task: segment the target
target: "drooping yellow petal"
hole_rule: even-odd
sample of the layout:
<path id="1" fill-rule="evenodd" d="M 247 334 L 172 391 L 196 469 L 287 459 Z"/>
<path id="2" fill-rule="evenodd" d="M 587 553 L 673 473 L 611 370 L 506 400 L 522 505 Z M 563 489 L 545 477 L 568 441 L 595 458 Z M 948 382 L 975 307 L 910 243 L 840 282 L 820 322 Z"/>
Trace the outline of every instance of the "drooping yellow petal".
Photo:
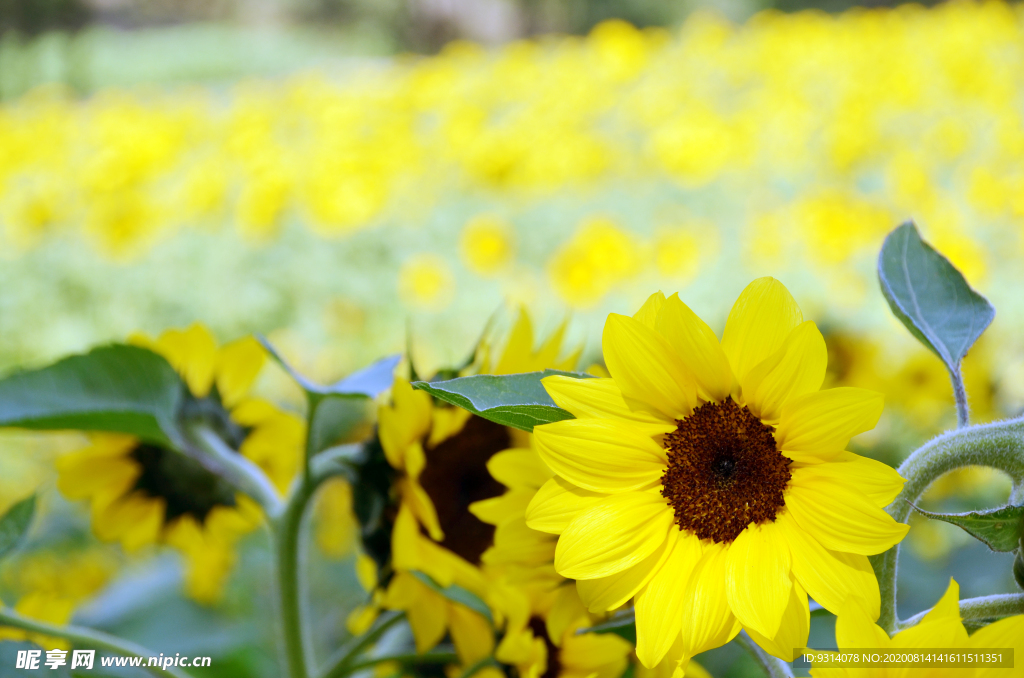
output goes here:
<path id="1" fill-rule="evenodd" d="M 644 665 L 653 667 L 660 663 L 680 633 L 683 617 L 687 612 L 682 603 L 690 576 L 703 551 L 700 541 L 694 534 L 679 534 L 668 557 L 648 583 L 637 593 L 635 603 L 637 638 L 636 654 Z"/>
<path id="2" fill-rule="evenodd" d="M 245 337 L 222 346 L 218 352 L 216 368 L 216 385 L 223 404 L 230 409 L 245 397 L 266 361 L 266 351 L 254 337 Z"/>
<path id="3" fill-rule="evenodd" d="M 870 390 L 850 387 L 840 387 L 805 394 L 791 398 L 782 406 L 781 417 L 775 433 L 778 448 L 797 461 L 813 459 L 827 461 L 844 451 L 850 439 L 856 435 L 874 428 L 883 410 L 884 398 L 882 394 Z"/>
<path id="4" fill-rule="evenodd" d="M 532 354 L 534 335 L 531 320 L 524 307 L 520 307 L 517 314 L 517 318 L 510 332 L 501 356 L 492 371 L 493 374 L 498 375 L 529 371 L 523 363 Z"/>
<path id="5" fill-rule="evenodd" d="M 607 495 L 603 493 L 594 492 L 580 488 L 559 477 L 555 476 L 549 480 L 533 495 L 525 512 L 527 523 L 532 529 L 552 534 L 561 534 L 576 515 L 581 511 L 593 505 Z"/>
<path id="6" fill-rule="evenodd" d="M 754 415 L 769 423 L 779 421 L 784 404 L 791 398 L 817 391 L 823 382 L 827 365 L 827 351 L 823 337 L 812 320 L 797 326 L 790 334 L 779 350 L 751 369 L 744 378 L 739 381 L 744 402 Z"/>
<path id="7" fill-rule="evenodd" d="M 490 655 L 494 647 L 494 633 L 489 623 L 483 616 L 461 605 L 455 604 L 449 604 L 449 628 L 456 651 L 463 665 L 471 665 Z"/>
<path id="8" fill-rule="evenodd" d="M 688 416 L 696 403 L 696 389 L 680 358 L 661 335 L 632 318 L 611 313 L 606 322 L 603 335 L 603 354 L 610 373 L 619 387 L 626 402 L 633 409 L 640 409 L 675 420 Z"/>
<path id="9" fill-rule="evenodd" d="M 544 463 L 536 451 L 528 448 L 514 448 L 496 453 L 487 461 L 487 468 L 493 478 L 507 487 L 539 488 L 555 474 Z"/>
<path id="10" fill-rule="evenodd" d="M 598 634 L 568 635 L 558 657 L 563 669 L 559 676 L 563 678 L 618 678 L 626 669 L 632 647 L 628 642 L 614 634 Z"/>
<path id="11" fill-rule="evenodd" d="M 524 515 L 528 505 L 536 493 L 529 489 L 516 489 L 494 498 L 478 501 L 469 505 L 469 511 L 483 522 L 494 525 L 499 525 Z"/>
<path id="12" fill-rule="evenodd" d="M 591 612 L 598 613 L 617 609 L 623 605 L 639 591 L 661 568 L 666 559 L 672 552 L 675 544 L 681 533 L 678 529 L 670 529 L 664 543 L 642 561 L 620 572 L 606 577 L 576 581 L 576 587 L 582 601 Z"/>
<path id="13" fill-rule="evenodd" d="M 665 301 L 657 319 L 657 331 L 666 338 L 684 364 L 688 373 L 696 383 L 698 395 L 704 401 L 720 402 L 728 396 L 732 388 L 733 376 L 729 362 L 716 336 L 709 326 L 678 298 L 678 294 L 674 294 Z"/>
<path id="14" fill-rule="evenodd" d="M 1014 652 L 1014 663 L 1018 668 L 1024 653 L 1024 614 L 997 621 L 976 631 L 969 639 L 968 647 L 980 649 L 1012 648 Z M 1006 678 L 1010 672 L 1006 669 L 983 667 L 978 667 L 975 678 Z"/>
<path id="15" fill-rule="evenodd" d="M 731 364 L 733 373 L 741 383 L 750 370 L 780 349 L 788 336 L 803 320 L 802 313 L 789 291 L 776 278 L 764 277 L 751 282 L 740 295 L 731 310 L 722 337 L 721 346 Z"/>
<path id="16" fill-rule="evenodd" d="M 442 541 L 445 537 L 438 518 L 435 506 L 429 496 L 419 483 L 410 477 L 399 479 L 399 490 L 402 496 L 403 504 L 409 507 L 416 519 L 428 532 L 434 541 Z"/>
<path id="17" fill-rule="evenodd" d="M 770 654 L 786 662 L 792 662 L 806 648 L 808 639 L 810 614 L 807 596 L 800 584 L 794 581 L 790 591 L 788 603 L 777 634 L 774 638 L 767 638 L 748 626 L 746 630 L 753 640 Z"/>
<path id="18" fill-rule="evenodd" d="M 884 649 L 890 647 L 890 640 L 885 631 L 875 624 L 863 607 L 862 598 L 855 596 L 850 596 L 842 605 L 837 616 L 835 631 L 836 639 L 840 649 L 847 648 L 855 648 L 862 649 L 873 648 Z"/>
<path id="19" fill-rule="evenodd" d="M 791 555 L 785 536 L 774 522 L 767 522 L 759 525 L 751 525 L 741 532 L 727 549 L 725 576 L 726 595 L 731 609 L 743 626 L 755 630 L 764 637 L 773 638 L 776 634 L 789 601 L 791 584 Z"/>
<path id="20" fill-rule="evenodd" d="M 792 471 L 792 477 L 785 494 L 785 502 L 799 526 L 829 550 L 866 555 L 881 553 L 900 541 L 907 533 L 909 526 L 897 522 L 865 495 L 842 483 L 818 476 L 807 475 L 802 468 Z"/>
<path id="21" fill-rule="evenodd" d="M 557 405 L 573 414 L 578 419 L 596 418 L 617 420 L 629 424 L 639 432 L 651 436 L 667 433 L 675 429 L 676 423 L 655 416 L 646 411 L 629 409 L 623 397 L 621 390 L 613 379 L 607 378 L 583 379 L 554 375 L 543 379 L 542 384 Z"/>
<path id="22" fill-rule="evenodd" d="M 849 596 L 861 596 L 864 609 L 875 619 L 879 617 L 880 597 L 876 576 L 866 556 L 828 550 L 814 539 L 797 524 L 788 510 L 778 513 L 775 521 L 788 544 L 792 555 L 792 570 L 797 582 L 821 605 L 836 615 Z"/>
<path id="23" fill-rule="evenodd" d="M 392 404 L 381 407 L 378 415 L 379 421 L 379 438 L 389 464 L 399 470 L 404 470 L 405 447 L 414 441 L 422 440 L 430 431 L 431 423 L 431 400 L 429 394 L 423 391 L 413 389 L 407 380 L 400 378 L 395 378 L 391 392 Z"/>
<path id="24" fill-rule="evenodd" d="M 733 614 L 728 602 L 725 583 L 727 550 L 720 544 L 715 543 L 705 547 L 705 551 L 690 577 L 682 603 L 684 614 L 681 630 L 682 652 L 681 664 L 685 666 L 693 655 L 725 644 L 739 633 L 741 626 Z"/>
<path id="25" fill-rule="evenodd" d="M 549 638 L 557 646 L 561 645 L 566 630 L 580 619 L 587 619 L 587 611 L 578 594 L 571 582 L 566 582 L 559 587 L 554 600 L 547 614 L 546 625 Z"/>
<path id="26" fill-rule="evenodd" d="M 437 645 L 444 636 L 448 620 L 447 616 L 448 606 L 447 601 L 410 575 L 405 575 L 412 582 L 408 585 L 419 588 L 418 595 L 407 607 L 403 608 L 409 621 L 414 637 L 417 652 L 422 653 L 428 651 Z"/>
<path id="27" fill-rule="evenodd" d="M 205 397 L 209 392 L 213 382 L 217 358 L 217 344 L 211 333 L 201 324 L 195 323 L 184 330 L 169 330 L 160 335 L 154 343 L 155 350 L 165 357 L 186 382 L 191 392 L 198 397 Z"/>
<path id="28" fill-rule="evenodd" d="M 666 300 L 665 296 L 660 290 L 651 295 L 633 316 L 634 319 L 649 328 L 653 330 L 657 329 L 658 316 Z"/>
<path id="29" fill-rule="evenodd" d="M 662 496 L 652 492 L 628 492 L 609 496 L 578 514 L 559 538 L 555 554 L 555 569 L 564 577 L 574 579 L 588 579 L 612 575 L 638 563 L 655 551 L 667 537 L 668 530 L 673 527 L 673 512 Z"/>
<path id="30" fill-rule="evenodd" d="M 802 476 L 807 478 L 816 477 L 829 478 L 834 482 L 843 483 L 856 488 L 864 494 L 877 506 L 883 508 L 889 505 L 901 490 L 905 482 L 895 469 L 881 462 L 849 452 L 843 452 L 827 463 L 814 463 L 804 466 L 798 466 Z"/>
<path id="31" fill-rule="evenodd" d="M 659 481 L 666 468 L 667 459 L 665 450 L 651 439 L 628 426 L 609 420 L 585 419 L 572 419 L 539 426 L 534 429 L 534 443 L 542 461 L 556 473 L 574 485 L 596 492 L 623 492 L 651 486 Z"/>
<path id="32" fill-rule="evenodd" d="M 502 549 L 491 549 L 483 555 L 484 562 L 493 563 L 513 562 L 530 566 L 539 566 L 551 562 L 555 548 L 555 540 L 546 534 L 530 529 L 521 514 L 496 527 L 494 542 L 502 545 Z"/>

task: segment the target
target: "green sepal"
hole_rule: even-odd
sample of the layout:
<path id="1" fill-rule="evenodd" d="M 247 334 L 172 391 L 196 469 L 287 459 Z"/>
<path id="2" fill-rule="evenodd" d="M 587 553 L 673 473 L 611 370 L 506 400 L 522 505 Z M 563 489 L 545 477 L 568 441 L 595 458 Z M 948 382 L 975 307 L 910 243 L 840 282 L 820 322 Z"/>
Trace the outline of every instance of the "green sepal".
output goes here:
<path id="1" fill-rule="evenodd" d="M 17 547 L 27 533 L 35 513 L 36 501 L 36 495 L 34 494 L 12 505 L 0 519 L 0 558 L 2 558 Z"/>
<path id="2" fill-rule="evenodd" d="M 886 238 L 878 258 L 878 275 L 883 293 L 893 313 L 915 337 L 940 358 L 951 372 L 956 373 L 963 357 L 993 320 L 996 311 L 988 300 L 970 287 L 964 277 L 944 256 L 923 240 L 913 222 L 906 222 L 895 229 Z"/>
<path id="3" fill-rule="evenodd" d="M 116 432 L 134 435 L 148 442 L 168 446 L 182 442 L 177 419 L 186 388 L 182 380 L 165 358 L 145 348 L 126 344 L 113 344 L 96 348 L 85 354 L 68 357 L 43 368 L 16 372 L 0 380 L 0 426 L 40 430 L 79 430 Z"/>
<path id="4" fill-rule="evenodd" d="M 455 405 L 493 422 L 530 432 L 535 426 L 573 418 L 572 414 L 556 405 L 544 388 L 541 382 L 543 378 L 554 375 L 561 375 L 577 378 L 589 378 L 593 375 L 548 369 L 543 371 L 508 375 L 476 375 L 432 382 L 419 381 L 412 384 L 414 388 L 426 391 L 439 400 Z"/>
<path id="5" fill-rule="evenodd" d="M 959 527 L 987 545 L 994 551 L 1009 552 L 1016 550 L 1024 533 L 1024 506 L 1009 505 L 998 509 L 952 514 L 932 513 L 913 506 L 917 512 L 931 519 L 943 521 Z"/>

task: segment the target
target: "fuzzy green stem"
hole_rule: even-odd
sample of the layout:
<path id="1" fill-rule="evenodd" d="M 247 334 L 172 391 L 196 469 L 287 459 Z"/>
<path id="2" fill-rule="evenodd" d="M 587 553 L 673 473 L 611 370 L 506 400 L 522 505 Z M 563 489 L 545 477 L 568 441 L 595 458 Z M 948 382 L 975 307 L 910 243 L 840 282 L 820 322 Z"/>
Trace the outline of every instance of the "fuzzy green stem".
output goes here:
<path id="1" fill-rule="evenodd" d="M 316 484 L 303 477 L 293 491 L 283 512 L 273 526 L 278 606 L 282 630 L 288 678 L 308 678 L 311 653 L 305 627 L 305 612 L 301 584 L 300 537 L 305 510 L 316 489 Z"/>
<path id="2" fill-rule="evenodd" d="M 916 450 L 896 469 L 906 481 L 900 494 L 886 510 L 896 521 L 906 523 L 913 506 L 931 484 L 947 472 L 970 466 L 986 466 L 1008 473 L 1016 488 L 1024 482 L 1024 417 L 983 425 L 971 426 L 942 434 Z M 897 564 L 899 544 L 891 549 L 871 558 L 879 584 L 881 596 L 881 612 L 878 624 L 892 635 L 899 627 L 896 603 Z"/>
<path id="3" fill-rule="evenodd" d="M 26 617 L 8 608 L 0 608 L 0 626 L 15 627 L 29 632 L 62 638 L 84 648 L 108 651 L 122 656 L 143 658 L 156 657 L 157 653 L 122 638 L 88 628 L 70 625 L 59 626 Z M 190 678 L 190 674 L 174 667 L 165 668 L 153 666 L 144 666 L 146 670 L 160 676 L 170 676 L 174 678 Z"/>
<path id="4" fill-rule="evenodd" d="M 228 480 L 233 486 L 259 503 L 270 520 L 279 515 L 284 507 L 276 489 L 262 469 L 247 458 L 227 445 L 216 432 L 204 425 L 196 425 L 189 428 L 190 440 L 200 451 L 189 451 L 191 456 L 218 475 Z"/>
<path id="5" fill-rule="evenodd" d="M 958 423 L 958 428 L 963 428 L 969 425 L 969 408 L 966 390 L 963 379 L 961 365 L 959 363 L 954 370 L 950 370 L 950 374 L 956 406 Z"/>
<path id="6" fill-rule="evenodd" d="M 997 619 L 1015 615 L 1024 614 L 1024 593 L 1016 593 L 1012 594 L 1001 594 L 962 600 L 960 602 L 960 615 L 964 621 Z M 910 618 L 899 623 L 901 629 L 916 625 L 931 610 L 926 610 Z"/>
<path id="7" fill-rule="evenodd" d="M 434 650 L 423 653 L 407 653 L 395 655 L 386 655 L 370 658 L 351 664 L 348 668 L 347 673 L 352 673 L 384 663 L 394 662 L 406 665 L 429 664 L 451 664 L 459 662 L 459 656 L 452 650 L 435 648 Z"/>
<path id="8" fill-rule="evenodd" d="M 405 618 L 404 612 L 394 613 L 355 641 L 351 647 L 343 647 L 333 659 L 328 662 L 328 667 L 320 673 L 321 678 L 339 678 L 350 673 L 351 667 L 360 654 L 379 639 L 386 631 Z"/>
<path id="9" fill-rule="evenodd" d="M 793 674 L 789 664 L 768 654 L 749 637 L 745 632 L 741 632 L 736 638 L 736 642 L 750 654 L 764 671 L 769 678 L 793 678 Z"/>

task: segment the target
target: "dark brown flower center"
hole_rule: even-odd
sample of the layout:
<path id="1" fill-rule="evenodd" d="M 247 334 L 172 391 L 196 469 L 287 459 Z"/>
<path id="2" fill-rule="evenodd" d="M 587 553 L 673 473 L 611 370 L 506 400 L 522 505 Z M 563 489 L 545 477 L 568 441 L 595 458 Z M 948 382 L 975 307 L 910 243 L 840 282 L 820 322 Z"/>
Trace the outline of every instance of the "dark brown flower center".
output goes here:
<path id="1" fill-rule="evenodd" d="M 418 480 L 432 501 L 445 537 L 441 545 L 474 564 L 480 564 L 482 554 L 493 542 L 495 527 L 481 521 L 468 510 L 471 503 L 501 495 L 506 489 L 491 476 L 485 465 L 495 453 L 509 448 L 512 442 L 505 426 L 474 416 L 469 418 L 461 431 L 426 451 L 426 466 Z"/>
<path id="2" fill-rule="evenodd" d="M 546 622 L 543 618 L 534 616 L 530 619 L 529 626 L 535 638 L 539 638 L 543 640 L 545 644 L 547 657 L 547 664 L 540 678 L 557 678 L 561 671 L 561 666 L 559 653 L 559 649 L 550 639 L 547 632 Z"/>
<path id="3" fill-rule="evenodd" d="M 193 459 L 178 452 L 143 442 L 128 454 L 142 469 L 134 488 L 154 498 L 162 498 L 165 503 L 165 522 L 170 522 L 181 515 L 190 514 L 202 525 L 210 511 L 217 505 L 235 506 L 235 493 L 231 485 Z"/>
<path id="4" fill-rule="evenodd" d="M 790 460 L 777 451 L 772 429 L 730 398 L 721 403 L 707 403 L 695 409 L 691 415 L 677 422 L 677 430 L 665 436 L 663 443 L 668 452 L 668 466 L 662 478 L 662 494 L 673 507 L 677 524 L 682 529 L 719 543 L 731 542 L 751 523 L 774 521 L 777 512 L 784 504 L 783 493 L 791 477 L 789 469 Z"/>

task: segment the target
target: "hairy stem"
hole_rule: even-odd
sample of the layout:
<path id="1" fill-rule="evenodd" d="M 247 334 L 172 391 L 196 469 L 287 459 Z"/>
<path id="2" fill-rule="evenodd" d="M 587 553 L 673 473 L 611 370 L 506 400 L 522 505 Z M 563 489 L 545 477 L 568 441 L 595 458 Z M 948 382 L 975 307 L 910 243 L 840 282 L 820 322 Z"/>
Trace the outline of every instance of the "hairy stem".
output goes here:
<path id="1" fill-rule="evenodd" d="M 737 643 L 747 650 L 764 671 L 769 678 L 792 678 L 793 674 L 789 664 L 768 654 L 759 646 L 743 631 L 736 638 Z"/>
<path id="2" fill-rule="evenodd" d="M 961 365 L 957 364 L 956 368 L 950 371 L 950 373 L 956 406 L 958 423 L 958 428 L 963 428 L 969 425 L 969 408 L 966 390 L 963 379 Z"/>
<path id="3" fill-rule="evenodd" d="M 145 662 L 150 657 L 155 657 L 159 654 L 124 639 L 88 628 L 70 625 L 59 626 L 26 617 L 8 608 L 0 608 L 0 626 L 14 627 L 30 632 L 63 638 L 82 648 L 108 651 L 122 656 L 143 658 Z M 160 676 L 170 676 L 174 678 L 190 678 L 189 674 L 175 667 L 164 668 L 155 666 L 144 666 L 148 671 Z"/>
<path id="4" fill-rule="evenodd" d="M 283 512 L 273 526 L 274 548 L 278 606 L 282 630 L 288 678 L 308 678 L 311 653 L 305 627 L 305 615 L 300 557 L 301 529 L 306 508 L 316 489 L 316 484 L 304 476 L 291 494 Z"/>
<path id="5" fill-rule="evenodd" d="M 1020 614 L 1024 614 L 1024 593 L 1015 593 L 1013 594 L 1001 594 L 962 600 L 960 602 L 960 614 L 964 621 L 992 619 L 996 619 Z M 900 629 L 916 625 L 930 610 L 926 610 L 900 623 Z"/>
<path id="6" fill-rule="evenodd" d="M 989 424 L 966 427 L 942 434 L 916 450 L 896 469 L 906 481 L 901 492 L 887 510 L 894 519 L 905 523 L 908 519 L 913 506 L 928 487 L 938 478 L 948 472 L 970 466 L 985 466 L 1000 470 L 1008 474 L 1017 488 L 1024 482 L 1024 417 Z M 891 549 L 871 558 L 879 584 L 881 596 L 881 613 L 878 624 L 892 635 L 899 627 L 896 605 L 897 564 L 899 544 Z"/>
<path id="7" fill-rule="evenodd" d="M 273 519 L 280 514 L 283 504 L 276 489 L 262 469 L 247 458 L 227 445 L 213 430 L 204 425 L 197 425 L 190 428 L 190 439 L 203 454 L 204 459 L 196 459 L 208 467 L 215 466 L 211 470 L 228 480 L 239 490 L 259 503 L 269 518 Z"/>

